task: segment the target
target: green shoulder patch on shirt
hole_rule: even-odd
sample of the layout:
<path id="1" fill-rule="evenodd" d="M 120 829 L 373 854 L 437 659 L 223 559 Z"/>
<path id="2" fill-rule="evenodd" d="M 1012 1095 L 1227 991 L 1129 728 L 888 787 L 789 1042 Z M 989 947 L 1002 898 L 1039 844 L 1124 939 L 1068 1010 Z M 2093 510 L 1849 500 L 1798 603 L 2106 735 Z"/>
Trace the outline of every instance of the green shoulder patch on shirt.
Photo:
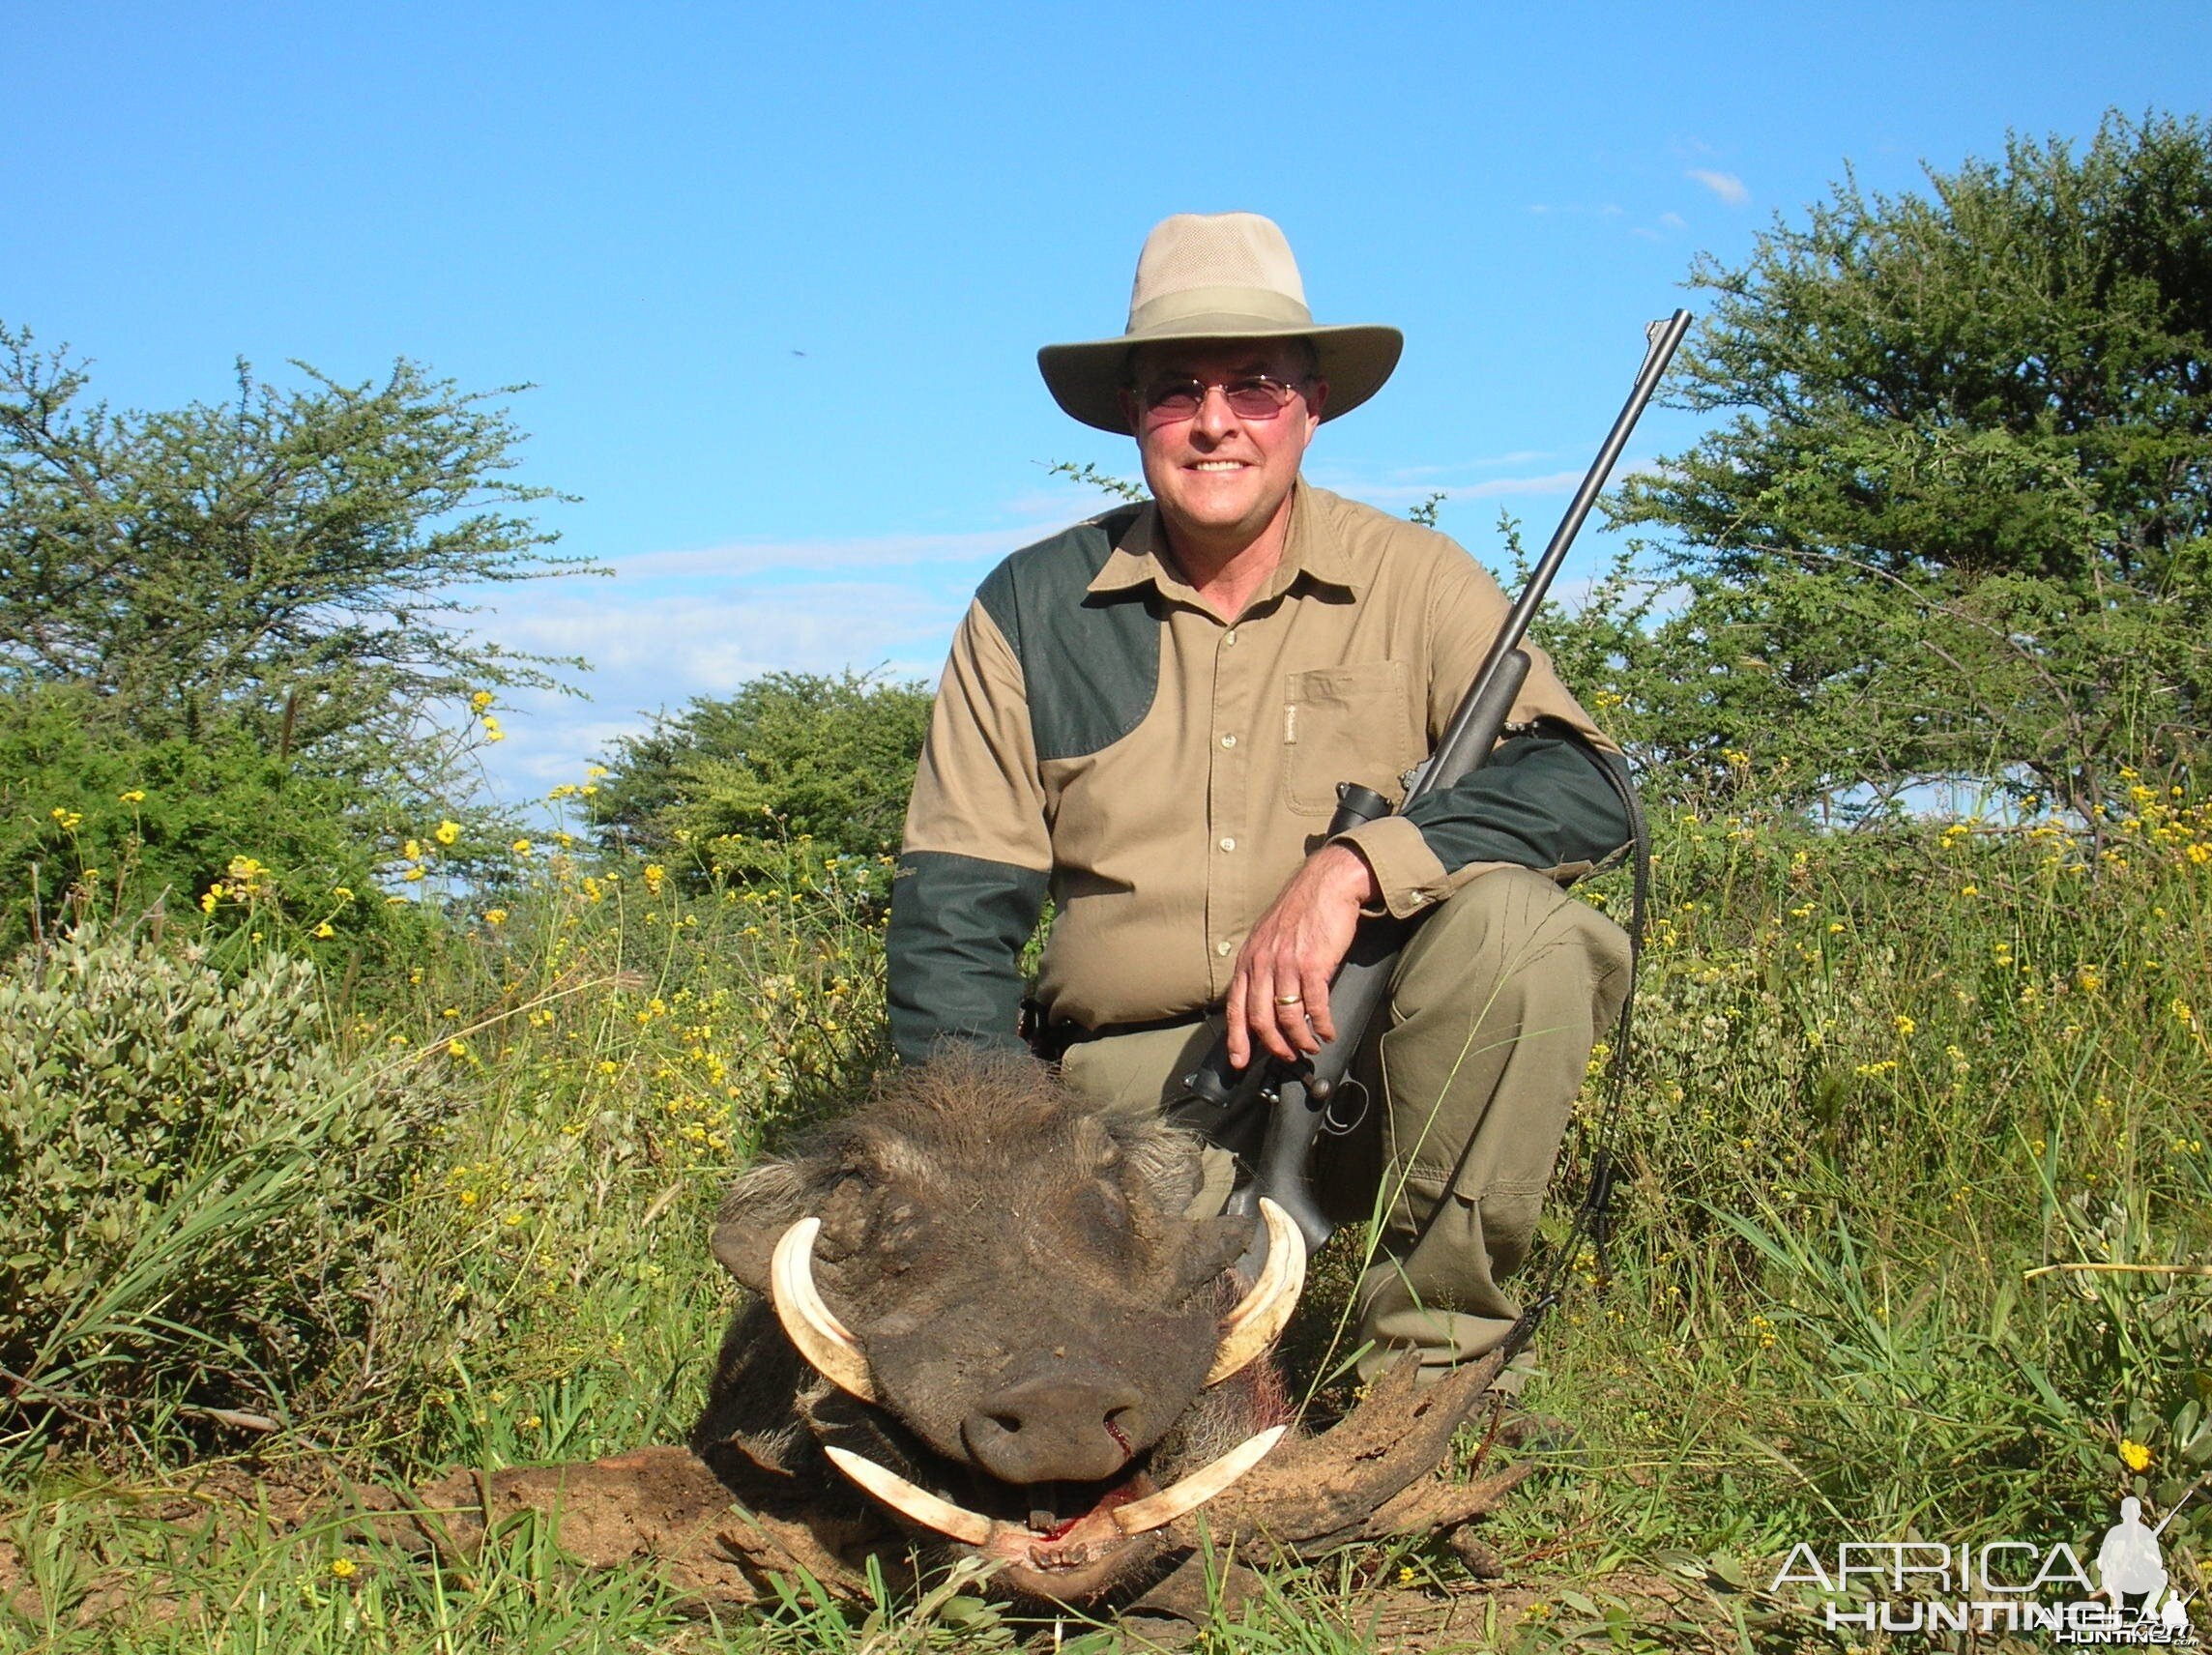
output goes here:
<path id="1" fill-rule="evenodd" d="M 1159 674 L 1160 626 L 1143 590 L 1092 594 L 1086 591 L 1142 508 L 1131 507 L 1107 513 L 1008 556 L 983 582 L 976 596 L 1021 663 L 1037 757 L 1046 761 L 1080 757 L 1104 749 L 1136 729 L 1152 706 Z"/>

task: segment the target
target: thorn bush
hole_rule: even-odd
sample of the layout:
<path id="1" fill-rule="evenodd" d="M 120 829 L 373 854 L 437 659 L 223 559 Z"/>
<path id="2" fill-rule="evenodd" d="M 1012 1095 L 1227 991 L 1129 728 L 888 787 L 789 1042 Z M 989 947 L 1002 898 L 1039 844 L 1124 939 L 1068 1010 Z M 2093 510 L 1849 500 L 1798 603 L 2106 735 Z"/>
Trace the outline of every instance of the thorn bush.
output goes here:
<path id="1" fill-rule="evenodd" d="M 362 1330 L 378 1278 L 396 1270 L 386 1209 L 405 1189 L 414 1149 L 436 1108 L 435 1093 L 416 1078 L 341 1056 L 330 1035 L 314 973 L 306 962 L 272 954 L 228 984 L 190 947 L 180 958 L 142 939 L 85 926 L 43 952 L 24 955 L 0 983 L 0 1441 L 213 1407 L 285 1414 L 288 1395 L 345 1367 L 340 1349 Z"/>

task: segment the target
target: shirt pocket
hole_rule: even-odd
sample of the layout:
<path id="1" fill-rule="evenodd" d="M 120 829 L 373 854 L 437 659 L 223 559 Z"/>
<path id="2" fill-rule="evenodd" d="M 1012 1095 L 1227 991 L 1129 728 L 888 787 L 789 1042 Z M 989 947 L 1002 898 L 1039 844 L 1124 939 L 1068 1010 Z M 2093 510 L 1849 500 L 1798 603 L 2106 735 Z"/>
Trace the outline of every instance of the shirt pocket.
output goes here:
<path id="1" fill-rule="evenodd" d="M 1405 662 L 1388 660 L 1319 669 L 1285 675 L 1282 717 L 1284 798 L 1289 809 L 1306 816 L 1328 816 L 1336 809 L 1336 786 L 1345 781 L 1359 782 L 1395 799 L 1400 792 L 1400 777 L 1421 758 L 1412 727 L 1415 711 Z"/>

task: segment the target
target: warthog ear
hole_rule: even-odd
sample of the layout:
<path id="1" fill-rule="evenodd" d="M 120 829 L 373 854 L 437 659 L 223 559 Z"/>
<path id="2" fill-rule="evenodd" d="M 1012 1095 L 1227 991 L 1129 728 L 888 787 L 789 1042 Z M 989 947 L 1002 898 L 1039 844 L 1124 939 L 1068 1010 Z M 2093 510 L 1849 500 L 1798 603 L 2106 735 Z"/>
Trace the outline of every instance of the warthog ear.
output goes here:
<path id="1" fill-rule="evenodd" d="M 719 1209 L 711 1241 L 714 1256 L 741 1284 L 762 1294 L 769 1291 L 771 1254 L 779 1237 L 801 1216 L 807 1186 L 800 1168 L 779 1161 L 763 1166 L 733 1185 Z"/>

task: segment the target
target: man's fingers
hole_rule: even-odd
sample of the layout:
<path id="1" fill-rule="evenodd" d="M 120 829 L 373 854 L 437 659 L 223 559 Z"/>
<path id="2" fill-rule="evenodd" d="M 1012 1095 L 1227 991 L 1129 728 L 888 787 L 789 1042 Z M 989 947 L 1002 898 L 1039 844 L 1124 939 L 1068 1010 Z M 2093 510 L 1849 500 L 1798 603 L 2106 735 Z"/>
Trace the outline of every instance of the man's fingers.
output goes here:
<path id="1" fill-rule="evenodd" d="M 1317 1038 L 1316 1048 L 1334 1039 L 1336 1033 L 1329 1003 L 1329 972 L 1318 967 L 1309 967 L 1302 977 L 1305 1007 Z"/>
<path id="2" fill-rule="evenodd" d="M 1233 976 L 1225 1007 L 1226 1026 L 1225 1030 L 1231 1065 L 1241 1070 L 1249 1060 L 1251 1052 L 1244 1012 L 1247 997 L 1248 973 L 1241 964 Z"/>

